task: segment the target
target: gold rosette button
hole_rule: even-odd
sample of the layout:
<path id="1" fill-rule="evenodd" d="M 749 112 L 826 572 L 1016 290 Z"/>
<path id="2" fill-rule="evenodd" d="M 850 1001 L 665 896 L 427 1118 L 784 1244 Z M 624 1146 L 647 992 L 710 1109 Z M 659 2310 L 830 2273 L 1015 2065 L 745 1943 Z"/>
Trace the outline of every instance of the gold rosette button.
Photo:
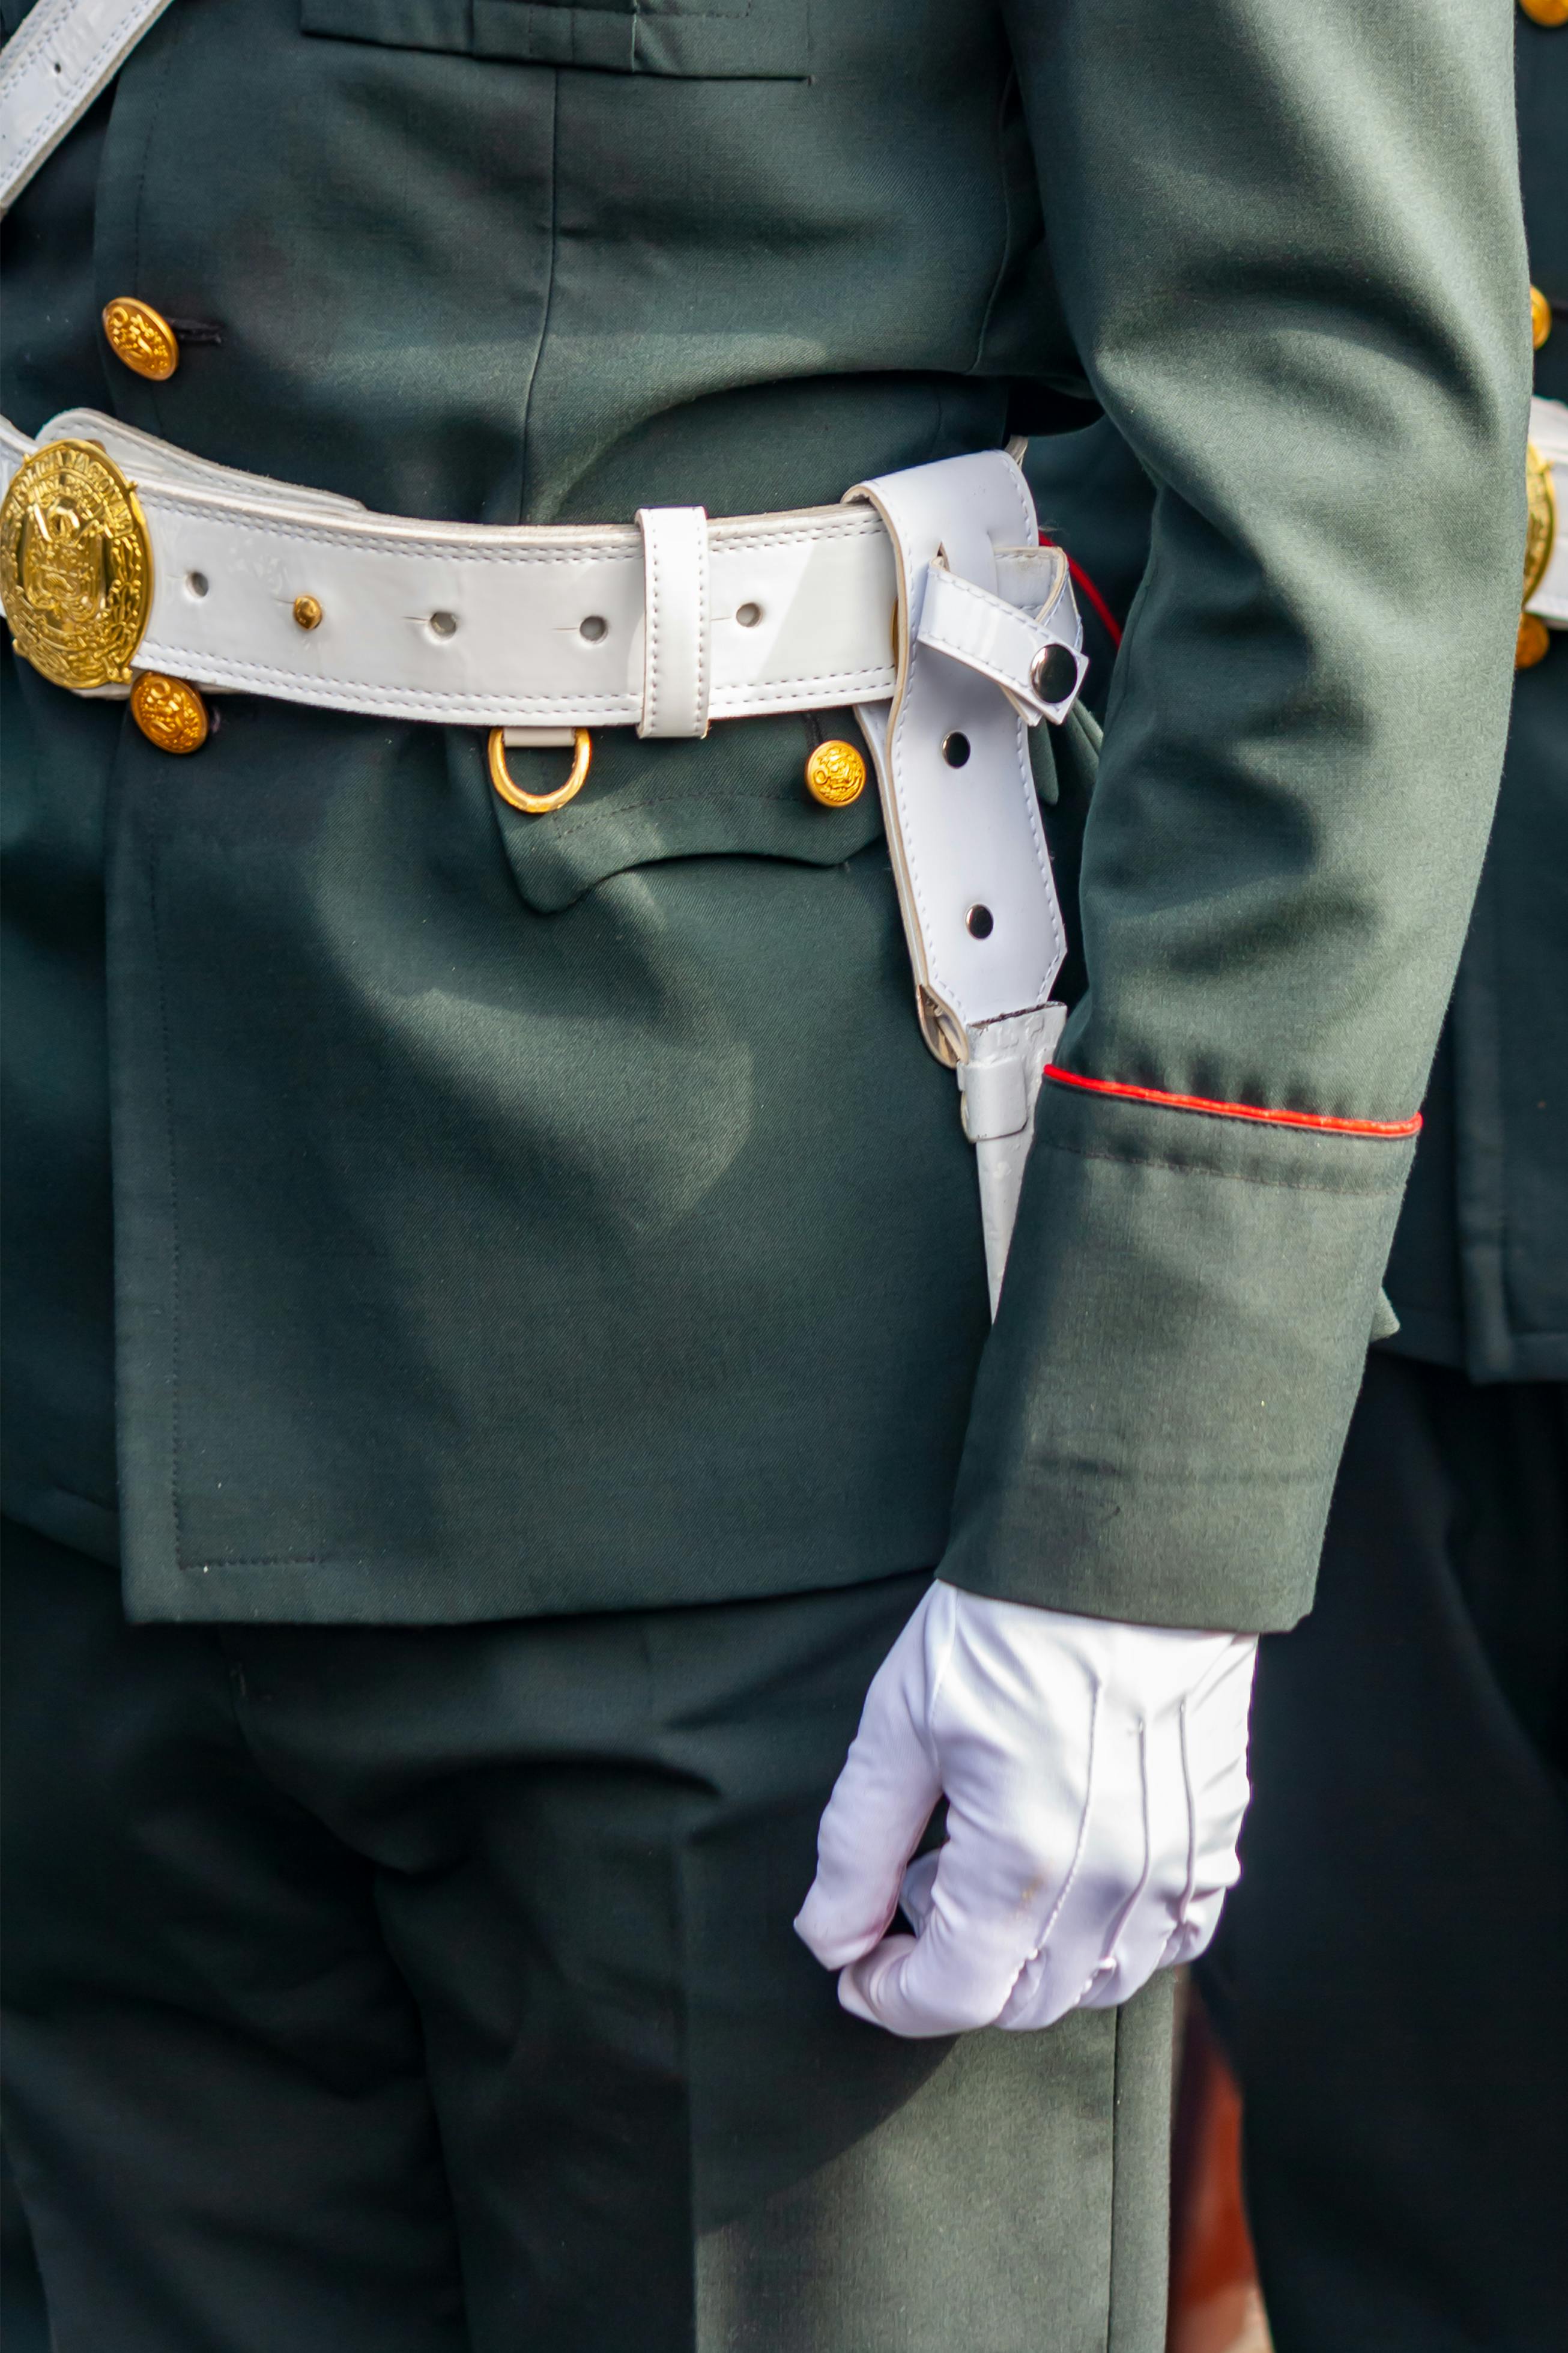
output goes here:
<path id="1" fill-rule="evenodd" d="M 805 764 L 805 779 L 809 795 L 823 807 L 837 808 L 847 806 L 858 798 L 867 780 L 866 763 L 858 750 L 846 741 L 836 739 L 821 744 L 813 750 Z"/>
<path id="2" fill-rule="evenodd" d="M 174 374 L 180 363 L 180 350 L 174 330 L 158 311 L 134 297 L 118 297 L 107 303 L 101 315 L 104 334 L 115 356 L 136 375 L 153 382 L 163 382 Z"/>
<path id="3" fill-rule="evenodd" d="M 131 697 L 132 716 L 143 735 L 159 749 L 173 755 L 187 755 L 200 750 L 208 739 L 211 722 L 202 695 L 186 681 L 151 670 L 137 677 Z"/>

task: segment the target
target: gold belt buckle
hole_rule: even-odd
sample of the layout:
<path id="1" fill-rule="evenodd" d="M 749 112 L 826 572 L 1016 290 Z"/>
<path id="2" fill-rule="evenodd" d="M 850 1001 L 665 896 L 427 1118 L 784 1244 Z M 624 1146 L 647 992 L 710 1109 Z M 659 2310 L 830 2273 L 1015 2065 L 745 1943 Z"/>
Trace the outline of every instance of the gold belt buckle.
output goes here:
<path id="1" fill-rule="evenodd" d="M 0 600 L 19 652 L 53 684 L 79 691 L 131 682 L 131 662 L 144 635 L 153 600 L 153 567 L 151 540 L 134 488 L 98 443 L 68 439 L 47 444 L 24 461 L 0 504 Z"/>

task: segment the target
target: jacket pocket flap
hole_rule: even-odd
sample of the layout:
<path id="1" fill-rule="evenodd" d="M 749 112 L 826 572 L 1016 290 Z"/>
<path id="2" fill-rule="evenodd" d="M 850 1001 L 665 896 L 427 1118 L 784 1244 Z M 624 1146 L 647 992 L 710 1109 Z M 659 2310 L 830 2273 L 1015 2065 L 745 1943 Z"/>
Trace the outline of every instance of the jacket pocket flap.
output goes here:
<path id="1" fill-rule="evenodd" d="M 491 795 L 518 889 L 530 906 L 542 913 L 557 913 L 611 875 L 675 858 L 720 855 L 780 858 L 823 868 L 839 864 L 866 848 L 883 829 L 874 780 L 847 807 L 828 808 L 810 798 L 804 781 L 805 762 L 816 744 L 829 733 L 858 745 L 858 733 L 848 712 L 834 712 L 818 721 L 797 716 L 722 722 L 703 740 L 644 741 L 627 728 L 596 734 L 589 779 L 578 797 L 560 810 L 538 818 L 516 810 Z M 546 792 L 561 781 L 568 755 L 563 752 L 514 750 L 508 754 L 510 773 L 526 790 Z M 472 746 L 476 739 L 465 733 L 453 740 Z"/>

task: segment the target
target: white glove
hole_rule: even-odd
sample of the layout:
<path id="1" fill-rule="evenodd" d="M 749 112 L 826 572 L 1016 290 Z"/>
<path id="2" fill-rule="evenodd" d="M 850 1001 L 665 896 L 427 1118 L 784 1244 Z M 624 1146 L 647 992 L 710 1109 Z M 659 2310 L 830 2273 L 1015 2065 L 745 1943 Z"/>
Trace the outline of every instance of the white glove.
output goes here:
<path id="1" fill-rule="evenodd" d="M 973 1595 L 938 1580 L 929 1589 L 871 1683 L 855 1742 L 820 1823 L 817 1873 L 795 1926 L 819 1961 L 838 1970 L 843 2007 L 904 2037 L 937 2036 L 993 2023 L 1016 2031 L 1045 2027 L 1079 2005 L 1104 2008 L 1127 1999 L 1159 1968 L 1191 1958 L 1207 1946 L 1237 1870 L 1237 1840 L 1248 1797 L 1245 1750 L 1257 1638 L 1118 1623 Z M 912 1865 L 909 1860 L 939 1799 L 947 1798 L 947 1842 Z M 900 1900 L 918 1936 L 885 1934 Z"/>

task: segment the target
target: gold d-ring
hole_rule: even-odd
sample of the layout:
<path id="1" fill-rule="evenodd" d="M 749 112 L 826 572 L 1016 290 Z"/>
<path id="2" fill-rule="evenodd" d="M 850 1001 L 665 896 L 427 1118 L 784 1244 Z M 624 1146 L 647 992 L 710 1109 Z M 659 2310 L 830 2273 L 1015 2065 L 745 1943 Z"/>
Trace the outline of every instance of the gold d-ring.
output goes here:
<path id="1" fill-rule="evenodd" d="M 588 776 L 592 756 L 591 732 L 583 728 L 574 729 L 574 757 L 566 783 L 549 794 L 537 795 L 525 792 L 514 782 L 507 765 L 504 728 L 494 728 L 489 733 L 488 761 L 489 779 L 498 794 L 510 806 L 531 815 L 547 814 L 562 808 L 580 792 Z"/>

